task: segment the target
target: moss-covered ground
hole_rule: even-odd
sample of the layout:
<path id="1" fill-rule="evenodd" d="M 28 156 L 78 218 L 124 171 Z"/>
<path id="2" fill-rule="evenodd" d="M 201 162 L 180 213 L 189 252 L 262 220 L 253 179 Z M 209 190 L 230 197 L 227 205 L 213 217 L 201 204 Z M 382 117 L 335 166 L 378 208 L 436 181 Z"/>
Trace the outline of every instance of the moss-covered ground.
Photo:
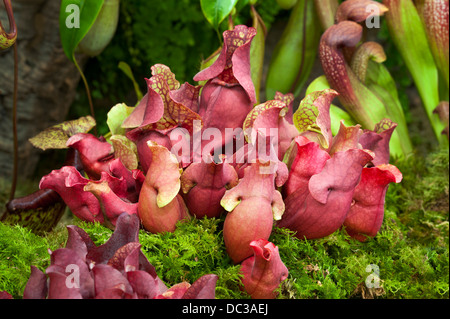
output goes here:
<path id="1" fill-rule="evenodd" d="M 404 178 L 400 184 L 391 184 L 386 199 L 384 222 L 378 236 L 363 243 L 350 239 L 343 229 L 323 239 L 306 241 L 295 238 L 292 233 L 284 229 L 274 228 L 270 240 L 278 246 L 282 260 L 289 269 L 289 278 L 281 285 L 279 298 L 320 298 L 324 299 L 339 298 L 384 298 L 388 299 L 413 298 L 426 299 L 449 298 L 449 225 L 448 221 L 449 203 L 448 199 L 449 183 L 449 157 L 447 151 L 430 154 L 426 159 L 418 156 L 395 164 L 402 170 Z M 216 273 L 219 277 L 216 292 L 217 298 L 249 298 L 239 288 L 239 265 L 233 265 L 226 253 L 222 235 L 223 219 L 195 219 L 180 223 L 175 233 L 150 234 L 142 230 L 139 235 L 143 251 L 156 269 L 158 274 L 168 286 L 185 280 L 190 282 L 207 273 Z M 101 244 L 109 238 L 112 231 L 98 224 L 85 223 L 71 217 L 59 224 L 54 231 L 43 236 L 37 236 L 24 227 L 0 224 L 0 291 L 6 290 L 16 298 L 21 298 L 32 264 L 43 270 L 50 264 L 48 249 L 54 250 L 64 246 L 68 235 L 64 225 L 75 224 L 86 230 L 96 244 Z M 379 269 L 379 282 L 374 274 Z M 366 281 L 373 286 L 369 289 Z"/>

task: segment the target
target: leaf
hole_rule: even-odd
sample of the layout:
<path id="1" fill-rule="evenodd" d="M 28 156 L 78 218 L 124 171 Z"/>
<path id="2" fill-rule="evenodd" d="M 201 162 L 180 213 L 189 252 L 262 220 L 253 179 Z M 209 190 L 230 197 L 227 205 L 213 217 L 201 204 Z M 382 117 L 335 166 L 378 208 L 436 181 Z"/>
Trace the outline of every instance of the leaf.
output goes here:
<path id="1" fill-rule="evenodd" d="M 183 299 L 215 299 L 215 293 L 216 285 L 218 278 L 218 276 L 214 274 L 208 274 L 201 277 L 190 286 L 186 291 L 182 298 Z"/>
<path id="2" fill-rule="evenodd" d="M 104 3 L 104 0 L 91 1 L 81 0 L 62 0 L 59 20 L 60 28 L 60 35 L 63 48 L 66 55 L 71 61 L 75 63 L 74 54 L 75 50 L 80 42 L 86 35 L 91 28 L 95 21 Z"/>
<path id="3" fill-rule="evenodd" d="M 79 133 L 86 133 L 90 131 L 96 124 L 95 120 L 90 116 L 86 116 L 78 119 L 64 122 L 53 126 L 43 131 L 29 140 L 32 145 L 43 150 L 50 149 L 63 149 L 67 148 L 66 142 L 70 137 Z"/>
<path id="4" fill-rule="evenodd" d="M 428 1 L 422 0 L 415 2 L 419 14 L 424 24 L 425 29 L 430 46 L 430 49 L 435 60 L 436 65 L 442 76 L 446 84 L 447 91 L 449 88 L 449 13 L 449 0 L 442 0 Z"/>
<path id="5" fill-rule="evenodd" d="M 355 120 L 343 109 L 333 104 L 330 104 L 330 110 L 331 126 L 332 134 L 335 135 L 338 133 L 340 126 L 340 120 L 344 120 L 345 124 L 352 126 L 356 124 Z M 311 82 L 309 86 L 307 87 L 305 95 L 309 95 L 311 93 L 315 91 L 319 91 L 331 88 L 327 80 L 325 74 L 317 78 Z"/>
<path id="6" fill-rule="evenodd" d="M 143 94 L 140 89 L 138 84 L 136 81 L 130 66 L 125 62 L 124 61 L 120 61 L 118 65 L 118 68 L 123 71 L 126 76 L 132 81 L 138 101 L 139 101 L 143 98 Z"/>
<path id="7" fill-rule="evenodd" d="M 283 101 L 277 100 L 269 100 L 254 107 L 248 114 L 243 124 L 243 129 L 246 134 L 250 133 L 250 131 L 249 131 L 253 126 L 253 124 L 258 117 L 260 115 L 265 111 L 272 108 L 277 108 L 282 109 L 286 107 L 286 105 Z"/>
<path id="8" fill-rule="evenodd" d="M 380 99 L 360 81 L 347 62 L 344 56 L 344 48 L 356 46 L 360 42 L 364 28 L 358 23 L 351 21 L 343 21 L 332 26 L 326 30 L 321 38 L 319 54 L 323 70 L 331 87 L 339 93 L 339 100 L 347 112 L 365 129 L 371 129 L 382 119 L 387 117 L 385 106 Z"/>
<path id="9" fill-rule="evenodd" d="M 121 127 L 122 124 L 125 119 L 131 114 L 134 109 L 134 107 L 130 107 L 123 103 L 119 103 L 117 104 L 111 108 L 107 115 L 107 124 L 110 130 L 112 136 L 113 135 L 125 135 L 125 129 Z"/>
<path id="10" fill-rule="evenodd" d="M 208 21 L 213 27 L 213 28 L 217 30 L 219 25 L 230 13 L 235 6 L 238 0 L 200 0 L 201 6 L 204 15 Z"/>
<path id="11" fill-rule="evenodd" d="M 401 157 L 404 154 L 410 154 L 413 149 L 412 143 L 410 138 L 406 119 L 401 104 L 399 100 L 395 82 L 387 69 L 384 65 L 370 61 L 367 70 L 366 84 L 369 89 L 386 105 L 387 114 L 389 119 L 398 124 L 398 125 L 393 134 L 400 137 L 392 140 L 390 147 L 392 155 Z"/>
<path id="12" fill-rule="evenodd" d="M 444 126 L 433 112 L 434 108 L 439 104 L 438 73 L 426 35 L 426 31 L 415 6 L 412 0 L 384 0 L 383 3 L 387 6 L 389 10 L 385 15 L 389 33 L 395 46 L 398 50 L 410 72 L 423 103 L 424 108 L 437 138 L 443 146 L 448 144 L 441 135 Z"/>
<path id="13" fill-rule="evenodd" d="M 117 29 L 119 19 L 120 7 L 120 0 L 107 0 L 101 8 L 101 9 L 89 31 L 80 42 L 78 46 L 78 51 L 92 57 L 99 56 L 112 40 Z"/>
<path id="14" fill-rule="evenodd" d="M 191 132 L 193 130 L 194 120 L 202 121 L 202 117 L 188 107 L 174 100 L 171 94 L 171 90 L 175 90 L 179 87 L 179 83 L 165 68 L 152 68 L 153 76 L 148 80 L 149 87 L 161 96 L 164 104 L 164 113 L 162 117 L 158 122 L 147 125 L 146 128 L 161 131 L 168 131 L 176 127 L 182 127 Z M 178 96 L 177 100 L 182 100 L 183 93 Z M 185 86 L 186 92 L 184 93 L 189 93 L 189 88 Z"/>
<path id="15" fill-rule="evenodd" d="M 292 93 L 297 97 L 305 84 L 311 71 L 317 56 L 318 46 L 321 34 L 320 29 L 319 20 L 317 19 L 314 1 L 299 0 L 291 10 L 288 22 L 275 47 L 272 54 L 267 72 L 267 76 L 265 88 L 267 98 L 272 99 L 276 91 L 284 93 Z"/>
<path id="16" fill-rule="evenodd" d="M 136 153 L 137 152 L 136 145 L 130 140 L 126 137 L 122 135 L 112 135 L 110 140 L 114 148 L 114 152 L 115 158 L 119 158 L 124 165 L 130 170 L 137 169 L 138 167 L 138 159 Z"/>
<path id="17" fill-rule="evenodd" d="M 262 77 L 265 47 L 265 39 L 267 32 L 264 22 L 253 6 L 252 5 L 251 12 L 253 19 L 253 26 L 257 31 L 256 35 L 252 43 L 250 51 L 251 69 L 251 74 L 252 80 L 255 86 L 255 91 L 258 104 L 259 102 L 259 96 Z"/>
<path id="18" fill-rule="evenodd" d="M 167 84 L 169 88 L 169 90 L 176 90 L 180 88 L 180 82 L 176 80 L 175 75 L 170 69 L 168 66 L 161 64 L 156 64 L 151 67 L 152 75 L 154 76 L 158 74 L 162 75 L 162 77 Z"/>
<path id="19" fill-rule="evenodd" d="M 41 235 L 52 230 L 57 224 L 64 214 L 66 206 L 62 200 L 58 199 L 53 203 L 45 207 L 29 208 L 22 208 L 11 211 L 5 211 L 1 218 L 1 223 L 12 225 L 20 225 L 28 228 L 35 234 Z M 43 193 L 43 190 L 39 190 L 35 193 Z"/>
<path id="20" fill-rule="evenodd" d="M 171 153 L 168 149 L 154 142 L 149 141 L 147 144 L 152 153 L 152 161 L 149 170 L 153 174 L 147 174 L 144 184 L 157 190 L 157 194 L 156 201 L 159 208 L 163 207 L 169 204 L 177 195 L 181 187 L 180 177 L 182 176 L 179 168 L 179 164 L 175 155 Z"/>
<path id="21" fill-rule="evenodd" d="M 317 133 L 318 140 L 324 149 L 328 149 L 331 143 L 332 138 L 330 113 L 329 111 L 331 102 L 338 94 L 337 92 L 331 89 L 324 89 L 326 90 L 312 92 L 301 101 L 299 106 L 293 117 L 294 124 L 300 133 L 306 132 L 308 131 Z"/>

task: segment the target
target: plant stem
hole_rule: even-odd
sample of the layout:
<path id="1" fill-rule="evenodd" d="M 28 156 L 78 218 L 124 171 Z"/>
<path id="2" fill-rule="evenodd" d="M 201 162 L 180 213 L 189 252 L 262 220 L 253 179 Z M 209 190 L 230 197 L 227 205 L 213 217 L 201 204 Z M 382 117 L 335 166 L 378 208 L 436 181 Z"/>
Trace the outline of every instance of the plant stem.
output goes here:
<path id="1" fill-rule="evenodd" d="M 73 59 L 75 65 L 79 72 L 84 83 L 87 95 L 90 108 L 90 112 L 91 116 L 95 119 L 95 114 L 92 100 L 89 86 L 87 81 L 85 77 L 83 72 L 79 66 L 75 57 Z M 97 137 L 98 134 L 96 126 L 92 129 L 94 129 L 94 133 Z"/>
<path id="2" fill-rule="evenodd" d="M 12 117 L 13 135 L 13 148 L 14 156 L 13 167 L 12 180 L 10 194 L 9 200 L 13 200 L 14 199 L 16 188 L 17 183 L 18 167 L 18 148 L 17 125 L 17 109 L 18 87 L 18 53 L 17 42 L 15 42 L 13 46 L 14 52 L 14 80 L 13 103 L 13 113 Z"/>

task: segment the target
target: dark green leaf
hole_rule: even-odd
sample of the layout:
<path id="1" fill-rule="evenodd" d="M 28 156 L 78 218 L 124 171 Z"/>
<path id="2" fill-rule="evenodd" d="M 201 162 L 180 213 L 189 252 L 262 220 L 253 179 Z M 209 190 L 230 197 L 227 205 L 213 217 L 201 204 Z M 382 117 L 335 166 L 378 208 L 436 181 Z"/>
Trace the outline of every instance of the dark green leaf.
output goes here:
<path id="1" fill-rule="evenodd" d="M 201 7 L 204 15 L 208 21 L 214 28 L 214 29 L 218 29 L 219 24 L 227 17 L 235 6 L 238 0 L 201 0 Z"/>

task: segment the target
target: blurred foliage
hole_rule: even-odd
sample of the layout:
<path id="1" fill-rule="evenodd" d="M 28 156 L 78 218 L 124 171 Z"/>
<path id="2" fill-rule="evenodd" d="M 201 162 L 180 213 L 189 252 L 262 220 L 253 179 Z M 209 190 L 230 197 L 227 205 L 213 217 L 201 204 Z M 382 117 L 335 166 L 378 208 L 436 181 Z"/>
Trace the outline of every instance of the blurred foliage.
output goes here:
<path id="1" fill-rule="evenodd" d="M 117 31 L 112 41 L 100 55 L 88 60 L 84 71 L 92 91 L 98 124 L 99 134 L 105 134 L 108 130 L 105 121 L 106 115 L 110 108 L 117 103 L 125 102 L 129 105 L 136 103 L 136 96 L 131 82 L 117 66 L 120 61 L 126 62 L 130 67 L 142 91 L 146 93 L 146 84 L 144 79 L 150 77 L 150 67 L 157 63 L 167 64 L 181 83 L 186 81 L 192 83 L 192 77 L 198 72 L 201 61 L 206 58 L 220 46 L 220 39 L 215 31 L 202 14 L 199 0 L 167 0 L 162 2 L 155 0 L 128 0 L 121 2 L 119 22 Z M 390 38 L 384 18 L 380 28 L 377 32 L 377 42 L 383 45 L 388 58 L 384 63 L 389 70 L 397 84 L 401 103 L 408 123 L 411 119 L 407 89 L 413 84 L 406 66 Z M 275 0 L 258 0 L 255 7 L 269 29 L 276 20 L 287 20 L 290 10 L 282 10 Z M 76 99 L 70 110 L 68 120 L 89 114 L 88 103 L 83 85 L 80 82 Z M 233 18 L 234 24 L 251 24 L 249 0 L 238 0 Z M 220 33 L 228 28 L 228 19 L 225 19 L 220 26 Z"/>
<path id="2" fill-rule="evenodd" d="M 413 80 L 405 63 L 390 37 L 385 19 L 381 19 L 380 31 L 377 33 L 378 41 L 383 47 L 387 58 L 383 63 L 389 70 L 389 71 L 396 83 L 400 102 L 404 111 L 407 123 L 411 123 L 410 102 L 407 93 L 407 89 L 413 85 Z"/>

